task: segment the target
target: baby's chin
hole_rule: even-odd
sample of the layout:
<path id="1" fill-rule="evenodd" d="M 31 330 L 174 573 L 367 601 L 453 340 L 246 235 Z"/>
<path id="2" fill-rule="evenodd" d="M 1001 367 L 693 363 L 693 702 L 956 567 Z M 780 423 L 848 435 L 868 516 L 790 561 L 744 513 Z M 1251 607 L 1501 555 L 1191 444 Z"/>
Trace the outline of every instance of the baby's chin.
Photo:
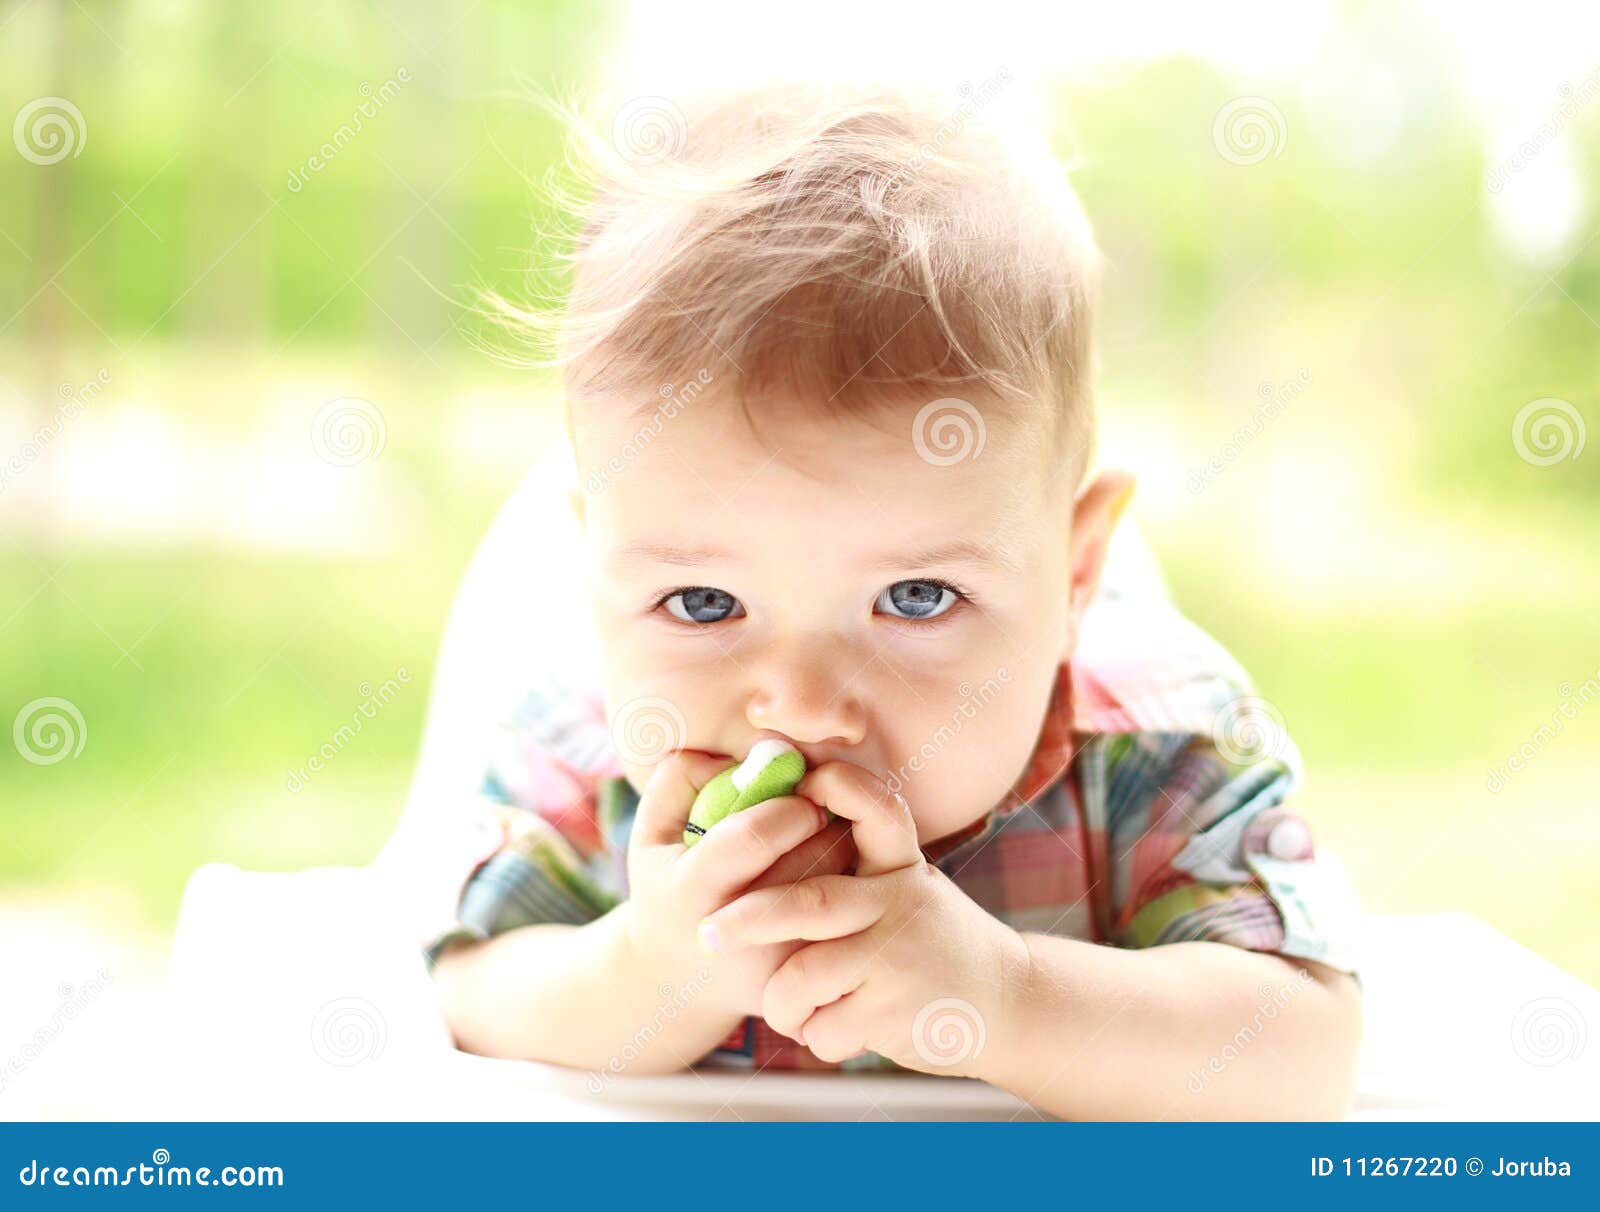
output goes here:
<path id="1" fill-rule="evenodd" d="M 902 787 L 900 793 L 905 796 L 917 825 L 919 845 L 926 846 L 939 842 L 966 830 L 987 817 L 1000 802 L 1000 797 L 976 810 L 966 803 L 959 805 L 948 805 L 927 802 L 926 795 L 919 806 L 915 787 Z"/>

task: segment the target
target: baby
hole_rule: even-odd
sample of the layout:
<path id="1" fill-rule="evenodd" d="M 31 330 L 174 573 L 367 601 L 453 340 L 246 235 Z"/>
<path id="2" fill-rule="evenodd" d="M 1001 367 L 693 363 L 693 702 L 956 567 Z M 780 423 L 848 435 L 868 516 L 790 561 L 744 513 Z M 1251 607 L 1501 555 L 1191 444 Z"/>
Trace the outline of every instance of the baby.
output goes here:
<path id="1" fill-rule="evenodd" d="M 645 156 L 576 127 L 596 177 L 560 315 L 501 307 L 519 326 L 554 335 L 581 491 L 572 494 L 591 560 L 593 623 L 603 657 L 590 684 L 533 687 L 477 807 L 488 839 L 450 879 L 460 901 L 427 950 L 446 1019 L 464 1050 L 634 1075 L 717 1061 L 774 1069 L 891 1066 L 986 1079 L 1063 1118 L 1342 1116 L 1350 1098 L 1362 1013 L 1339 870 L 1282 802 L 1299 775 L 1296 751 L 1235 664 L 1154 590 L 1100 583 L 1112 534 L 1133 490 L 1129 475 L 1091 468 L 1093 326 L 1101 270 L 1092 232 L 1062 171 L 1045 152 L 984 127 L 973 110 L 894 90 L 806 88 L 714 97 L 671 110 L 672 131 Z M 727 817 L 686 848 L 684 826 L 698 788 L 770 737 L 800 749 L 809 771 L 794 792 Z"/>

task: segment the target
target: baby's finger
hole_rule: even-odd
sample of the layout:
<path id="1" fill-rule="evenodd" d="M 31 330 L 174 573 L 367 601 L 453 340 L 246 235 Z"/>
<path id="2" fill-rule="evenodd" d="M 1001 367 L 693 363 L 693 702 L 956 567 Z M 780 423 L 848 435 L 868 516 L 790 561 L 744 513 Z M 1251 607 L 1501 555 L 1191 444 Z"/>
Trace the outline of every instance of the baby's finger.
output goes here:
<path id="1" fill-rule="evenodd" d="M 879 874 L 924 862 L 918 842 L 915 822 L 904 798 L 890 791 L 883 781 L 854 763 L 835 761 L 822 764 L 804 776 L 795 793 L 811 799 L 838 816 L 851 820 L 858 856 L 857 873 L 863 875 Z"/>
<path id="2" fill-rule="evenodd" d="M 701 944 L 710 950 L 794 940 L 824 940 L 844 937 L 864 930 L 883 917 L 885 902 L 882 886 L 874 880 L 831 874 L 793 884 L 763 888 L 747 893 L 703 919 L 699 928 Z"/>
<path id="3" fill-rule="evenodd" d="M 797 951 L 777 969 L 763 991 L 762 1016 L 772 1028 L 793 1039 L 800 1040 L 803 1025 L 818 1008 L 828 1005 L 853 992 L 864 983 L 879 944 L 868 935 L 859 934 L 848 937 L 810 944 Z"/>
<path id="4" fill-rule="evenodd" d="M 720 757 L 694 750 L 680 750 L 666 755 L 654 768 L 641 796 L 632 830 L 632 838 L 635 843 L 649 845 L 681 844 L 682 834 L 695 798 L 701 787 L 730 763 L 727 757 Z"/>
<path id="5" fill-rule="evenodd" d="M 849 821 L 833 820 L 823 829 L 781 857 L 750 885 L 750 889 L 796 883 L 815 876 L 844 874 L 851 871 L 856 860 L 856 852 Z"/>
<path id="6" fill-rule="evenodd" d="M 827 821 L 823 812 L 812 802 L 792 795 L 766 800 L 722 819 L 677 861 L 677 878 L 707 900 L 710 908 L 718 907 L 772 865 L 779 858 L 822 829 Z"/>
<path id="7" fill-rule="evenodd" d="M 868 1050 L 865 1033 L 866 1012 L 862 993 L 854 992 L 816 1010 L 801 1026 L 802 1041 L 819 1059 L 829 1063 L 839 1063 Z"/>

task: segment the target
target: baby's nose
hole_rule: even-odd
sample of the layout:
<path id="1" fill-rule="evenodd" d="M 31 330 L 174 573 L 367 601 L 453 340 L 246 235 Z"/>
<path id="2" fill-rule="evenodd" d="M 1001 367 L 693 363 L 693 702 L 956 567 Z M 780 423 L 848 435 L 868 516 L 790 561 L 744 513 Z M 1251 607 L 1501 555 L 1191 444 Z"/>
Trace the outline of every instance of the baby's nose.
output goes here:
<path id="1" fill-rule="evenodd" d="M 800 749 L 812 765 L 818 748 L 833 745 L 857 745 L 865 738 L 866 712 L 854 686 L 855 674 L 836 672 L 814 660 L 764 663 L 755 676 L 756 684 L 747 697 L 746 720 L 755 730 L 780 736 Z"/>

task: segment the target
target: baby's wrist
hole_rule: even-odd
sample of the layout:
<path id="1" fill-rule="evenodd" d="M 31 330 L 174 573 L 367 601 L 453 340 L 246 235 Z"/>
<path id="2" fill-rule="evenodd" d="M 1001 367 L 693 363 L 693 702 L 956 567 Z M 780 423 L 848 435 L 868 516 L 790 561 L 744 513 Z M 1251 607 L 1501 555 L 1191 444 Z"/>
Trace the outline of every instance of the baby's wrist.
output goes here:
<path id="1" fill-rule="evenodd" d="M 681 957 L 671 950 L 657 945 L 639 932 L 635 902 L 629 899 L 617 907 L 620 927 L 611 966 L 624 980 L 659 997 L 676 997 L 684 990 L 701 986 L 711 977 L 704 965 L 704 957 L 697 953 Z"/>
<path id="2" fill-rule="evenodd" d="M 1038 984 L 1040 973 L 1027 935 L 1007 927 L 1008 939 L 1001 958 L 1002 969 L 998 997 L 994 1006 L 995 1021 L 988 1032 L 989 1045 L 975 1058 L 978 1070 L 974 1075 L 989 1083 L 1009 1087 L 1016 1075 L 1037 1064 L 1037 1057 L 1027 1043 L 1036 1025 L 1030 1021 L 1039 997 Z"/>
<path id="3" fill-rule="evenodd" d="M 659 965 L 653 962 L 655 952 L 648 941 L 640 938 L 636 902 L 630 899 L 622 902 L 616 910 L 619 926 L 611 958 L 611 967 L 626 979 L 635 983 L 656 983 L 658 974 L 655 970 Z"/>

